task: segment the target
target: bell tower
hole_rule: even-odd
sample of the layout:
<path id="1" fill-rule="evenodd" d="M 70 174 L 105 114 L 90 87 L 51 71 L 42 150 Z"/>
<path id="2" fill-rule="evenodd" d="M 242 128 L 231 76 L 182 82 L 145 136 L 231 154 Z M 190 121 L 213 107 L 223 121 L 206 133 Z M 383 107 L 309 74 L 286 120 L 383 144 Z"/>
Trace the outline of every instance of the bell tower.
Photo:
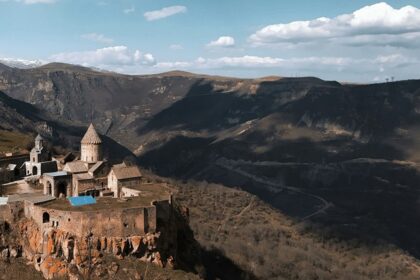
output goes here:
<path id="1" fill-rule="evenodd" d="M 102 141 L 95 129 L 93 125 L 94 124 L 90 124 L 84 136 L 81 141 L 81 156 L 80 160 L 90 164 L 93 164 L 97 162 L 102 160 Z"/>

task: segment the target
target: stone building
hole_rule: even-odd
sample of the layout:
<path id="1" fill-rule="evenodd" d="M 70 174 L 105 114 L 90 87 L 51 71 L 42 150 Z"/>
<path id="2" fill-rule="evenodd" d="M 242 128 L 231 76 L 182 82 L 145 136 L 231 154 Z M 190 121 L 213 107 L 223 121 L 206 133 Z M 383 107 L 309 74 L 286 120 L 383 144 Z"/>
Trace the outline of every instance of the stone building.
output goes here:
<path id="1" fill-rule="evenodd" d="M 140 196 L 139 188 L 141 185 L 142 174 L 137 166 L 128 164 L 124 162 L 110 167 L 108 162 L 102 158 L 102 140 L 91 123 L 85 134 L 81 141 L 81 159 L 65 163 L 61 172 L 51 173 L 45 174 L 40 181 L 44 186 L 44 194 L 59 197 L 60 195 L 71 196 L 83 196 L 87 195 L 98 196 L 112 196 L 115 198 Z M 58 180 L 58 176 L 61 179 L 65 178 L 65 184 L 62 180 Z M 58 182 L 61 182 L 61 187 L 56 186 Z"/>
<path id="2" fill-rule="evenodd" d="M 98 196 L 107 186 L 107 176 L 109 172 L 108 161 L 103 160 L 102 151 L 102 140 L 91 123 L 81 141 L 80 149 L 81 153 L 80 159 L 70 162 L 66 162 L 62 170 L 68 174 L 71 179 L 68 185 L 70 190 L 65 195 L 70 196 L 89 195 Z M 44 194 L 51 195 L 53 192 L 48 192 L 44 187 Z M 58 197 L 59 192 L 55 192 L 54 196 Z M 56 188 L 53 184 L 52 189 Z"/>
<path id="3" fill-rule="evenodd" d="M 72 184 L 71 179 L 72 181 L 72 175 L 65 171 L 59 171 L 57 172 L 47 173 L 43 174 L 42 178 L 40 180 L 44 187 L 44 194 L 55 197 L 63 197 L 72 196 L 72 187 L 71 189 Z"/>
<path id="4" fill-rule="evenodd" d="M 114 193 L 114 197 L 119 197 L 123 196 L 122 189 L 128 187 L 135 187 L 141 185 L 141 180 L 142 174 L 137 166 L 128 166 L 124 164 L 114 165 L 109 173 L 108 178 L 108 188 Z"/>
<path id="5" fill-rule="evenodd" d="M 24 176 L 39 176 L 45 173 L 50 172 L 54 172 L 58 170 L 56 161 L 51 160 L 51 154 L 44 145 L 44 140 L 39 134 L 35 139 L 35 145 L 30 152 L 30 156 L 29 161 L 27 161 L 21 166 L 24 170 Z"/>
<path id="6" fill-rule="evenodd" d="M 94 124 L 90 124 L 86 133 L 82 139 L 81 142 L 81 161 L 83 161 L 90 164 L 93 164 L 97 162 L 102 160 L 102 146 L 101 148 L 102 141 L 95 129 L 93 125 Z"/>

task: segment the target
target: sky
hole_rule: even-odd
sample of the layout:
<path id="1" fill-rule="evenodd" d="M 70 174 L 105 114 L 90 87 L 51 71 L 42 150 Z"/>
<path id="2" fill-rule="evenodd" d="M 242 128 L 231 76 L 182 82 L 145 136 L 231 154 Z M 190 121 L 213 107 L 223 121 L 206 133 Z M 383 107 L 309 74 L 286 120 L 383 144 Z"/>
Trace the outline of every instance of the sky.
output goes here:
<path id="1" fill-rule="evenodd" d="M 420 1 L 392 0 L 386 2 L 351 0 L 296 0 L 292 1 L 280 0 L 119 0 L 0 0 L 0 61 L 16 61 L 27 64 L 36 63 L 62 62 L 75 64 L 128 74 L 145 74 L 179 70 L 206 74 L 241 77 L 286 76 L 316 76 L 324 79 L 354 82 L 382 82 L 388 79 L 398 80 L 420 78 Z"/>

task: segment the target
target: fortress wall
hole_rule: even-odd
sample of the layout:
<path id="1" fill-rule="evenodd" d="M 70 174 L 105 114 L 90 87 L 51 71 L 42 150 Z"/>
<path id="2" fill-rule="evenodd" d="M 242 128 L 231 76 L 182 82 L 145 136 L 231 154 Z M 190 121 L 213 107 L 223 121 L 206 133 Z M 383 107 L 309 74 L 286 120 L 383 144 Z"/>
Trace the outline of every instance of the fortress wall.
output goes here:
<path id="1" fill-rule="evenodd" d="M 149 206 L 151 207 L 145 208 L 145 224 L 147 224 L 147 231 L 150 232 L 156 232 L 157 226 L 157 216 L 156 212 L 157 210 L 155 206 Z"/>
<path id="2" fill-rule="evenodd" d="M 0 220 L 10 222 L 8 223 L 13 223 L 17 221 L 18 219 L 24 215 L 24 206 L 23 202 L 11 202 L 13 203 L 9 203 L 6 205 L 1 205 L 0 208 Z"/>
<path id="3" fill-rule="evenodd" d="M 78 212 L 74 211 L 65 211 L 46 208 L 37 205 L 28 208 L 28 217 L 32 217 L 41 228 L 51 227 L 54 223 L 58 222 L 57 228 L 71 233 L 78 236 L 86 236 L 90 231 L 94 234 L 99 236 L 116 237 L 126 237 L 133 236 L 150 232 L 155 232 L 156 228 L 156 207 L 154 206 L 125 209 L 108 209 L 101 211 Z M 48 213 L 50 218 L 48 223 L 43 223 L 43 213 Z"/>
<path id="4" fill-rule="evenodd" d="M 172 213 L 171 212 L 172 207 L 170 203 L 171 200 L 170 199 L 167 201 L 157 201 L 153 202 L 153 206 L 154 204 L 156 208 L 156 213 L 157 213 L 156 217 L 157 225 L 158 229 L 161 225 L 163 225 L 168 222 L 170 218 Z"/>
<path id="5" fill-rule="evenodd" d="M 10 222 L 12 219 L 13 221 L 13 216 L 11 212 L 10 205 L 8 204 L 6 205 L 1 205 L 0 208 L 0 219 L 1 221 L 5 221 Z"/>

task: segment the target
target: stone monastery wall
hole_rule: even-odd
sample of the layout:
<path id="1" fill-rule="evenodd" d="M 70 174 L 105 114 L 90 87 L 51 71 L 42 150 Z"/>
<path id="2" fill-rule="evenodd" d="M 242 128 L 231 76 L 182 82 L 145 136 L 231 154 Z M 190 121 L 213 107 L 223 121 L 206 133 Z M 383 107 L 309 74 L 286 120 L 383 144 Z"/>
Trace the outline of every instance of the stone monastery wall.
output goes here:
<path id="1" fill-rule="evenodd" d="M 12 223 L 16 222 L 19 218 L 23 216 L 23 202 L 14 202 L 4 205 L 0 205 L 0 220 L 5 221 L 9 222 L 7 223 Z"/>
<path id="2" fill-rule="evenodd" d="M 42 205 L 34 205 L 25 201 L 25 214 L 27 218 L 32 217 L 41 229 L 52 227 L 68 232 L 81 237 L 88 235 L 90 232 L 97 236 L 118 237 L 128 237 L 148 233 L 152 233 L 156 231 L 156 207 L 152 205 L 147 207 L 130 208 L 120 209 L 112 209 L 93 211 L 64 211 L 42 207 Z"/>

